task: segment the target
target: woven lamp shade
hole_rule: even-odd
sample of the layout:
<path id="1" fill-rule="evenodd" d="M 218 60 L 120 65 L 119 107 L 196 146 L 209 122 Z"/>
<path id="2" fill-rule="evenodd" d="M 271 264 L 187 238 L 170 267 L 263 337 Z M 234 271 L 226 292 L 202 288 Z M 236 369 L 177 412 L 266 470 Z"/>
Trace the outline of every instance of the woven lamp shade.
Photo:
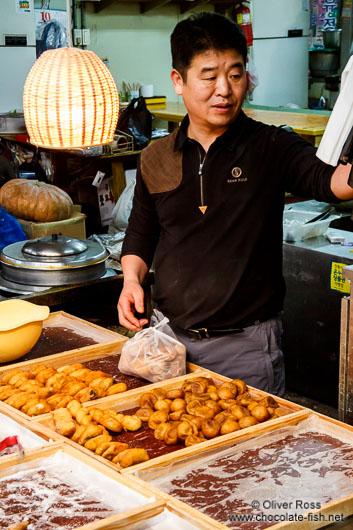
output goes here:
<path id="1" fill-rule="evenodd" d="M 113 77 L 108 69 L 97 55 L 90 51 L 70 47 L 46 51 L 37 60 L 30 71 L 25 83 L 23 98 L 25 120 L 31 143 L 40 147 L 55 148 L 69 148 L 88 147 L 105 144 L 111 142 L 115 131 L 119 112 L 119 101 L 118 92 Z"/>

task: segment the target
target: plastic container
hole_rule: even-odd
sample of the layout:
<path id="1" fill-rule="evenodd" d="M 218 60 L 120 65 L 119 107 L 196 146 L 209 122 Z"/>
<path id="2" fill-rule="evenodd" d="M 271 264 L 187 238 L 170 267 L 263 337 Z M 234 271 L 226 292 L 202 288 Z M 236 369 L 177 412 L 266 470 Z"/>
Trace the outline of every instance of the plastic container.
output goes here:
<path id="1" fill-rule="evenodd" d="M 0 251 L 6 246 L 15 242 L 22 241 L 28 239 L 17 219 L 0 206 Z"/>
<path id="2" fill-rule="evenodd" d="M 320 221 L 320 220 L 312 223 L 306 224 L 309 220 L 314 218 L 320 212 L 308 212 L 297 210 L 284 211 L 283 218 L 283 241 L 292 242 L 299 241 L 319 236 L 325 234 L 328 229 L 330 224 L 333 219 L 337 218 L 337 216 L 332 215 L 325 219 Z"/>

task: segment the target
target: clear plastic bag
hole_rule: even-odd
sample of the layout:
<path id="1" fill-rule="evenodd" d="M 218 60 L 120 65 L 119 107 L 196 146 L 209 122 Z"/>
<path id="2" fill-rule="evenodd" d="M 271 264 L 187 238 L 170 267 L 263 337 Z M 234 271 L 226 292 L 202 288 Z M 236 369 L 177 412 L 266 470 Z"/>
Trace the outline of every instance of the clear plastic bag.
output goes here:
<path id="1" fill-rule="evenodd" d="M 184 345 L 168 334 L 161 330 L 167 323 L 169 319 L 165 318 L 155 326 L 147 328 L 138 333 L 127 342 L 123 346 L 118 368 L 123 373 L 128 375 L 140 377 L 151 382 L 157 382 L 186 374 L 186 350 Z"/>

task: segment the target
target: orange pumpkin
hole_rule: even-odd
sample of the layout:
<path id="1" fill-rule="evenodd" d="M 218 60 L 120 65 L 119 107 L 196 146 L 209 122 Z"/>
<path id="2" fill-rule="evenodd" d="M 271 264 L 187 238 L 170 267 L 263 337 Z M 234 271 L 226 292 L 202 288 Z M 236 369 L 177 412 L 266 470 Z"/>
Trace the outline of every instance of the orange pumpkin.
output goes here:
<path id="1" fill-rule="evenodd" d="M 72 212 L 73 203 L 69 195 L 64 191 L 56 186 L 35 180 L 18 179 L 14 179 L 5 183 L 0 189 L 0 205 L 12 215 L 22 219 L 40 222 L 50 222 L 62 220 L 69 218 Z"/>

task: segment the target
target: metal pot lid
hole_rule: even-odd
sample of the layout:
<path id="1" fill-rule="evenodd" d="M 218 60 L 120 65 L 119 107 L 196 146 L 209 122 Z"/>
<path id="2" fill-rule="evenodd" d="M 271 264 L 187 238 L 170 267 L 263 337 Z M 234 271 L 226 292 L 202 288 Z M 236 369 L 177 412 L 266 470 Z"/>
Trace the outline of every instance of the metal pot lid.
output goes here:
<path id="1" fill-rule="evenodd" d="M 79 252 L 66 254 L 60 254 L 51 256 L 45 255 L 33 255 L 22 251 L 27 242 L 22 241 L 10 244 L 2 249 L 0 260 L 3 270 L 10 268 L 19 271 L 22 269 L 31 270 L 35 272 L 42 270 L 48 270 L 50 271 L 82 268 L 101 263 L 105 261 L 109 255 L 108 251 L 100 244 L 95 241 L 87 240 L 83 242 L 79 240 L 74 240 L 84 245 L 86 249 Z M 44 239 L 51 239 L 47 237 L 38 239 L 39 242 Z M 81 246 L 75 244 L 73 248 L 81 248 Z M 62 238 L 72 241 L 72 238 Z M 28 240 L 28 245 L 32 242 Z M 37 245 L 34 245 L 35 250 Z"/>
<path id="2" fill-rule="evenodd" d="M 31 257 L 49 258 L 49 259 L 75 255 L 83 252 L 87 250 L 87 245 L 82 241 L 78 239 L 61 236 L 62 235 L 53 234 L 50 236 L 43 237 L 28 241 L 23 245 L 22 252 L 26 257 Z"/>

